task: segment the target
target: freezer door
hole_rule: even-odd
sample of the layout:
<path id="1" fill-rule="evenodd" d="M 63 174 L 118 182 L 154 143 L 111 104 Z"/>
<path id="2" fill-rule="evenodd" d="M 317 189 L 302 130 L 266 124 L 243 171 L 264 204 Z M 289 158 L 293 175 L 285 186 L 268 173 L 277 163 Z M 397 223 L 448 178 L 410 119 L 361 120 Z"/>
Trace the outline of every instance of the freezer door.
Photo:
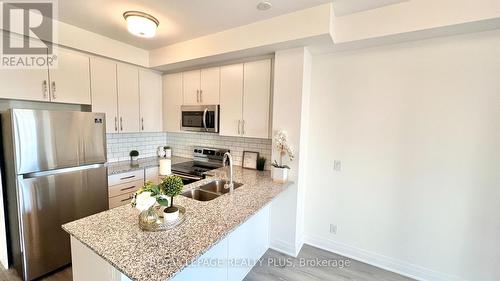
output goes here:
<path id="1" fill-rule="evenodd" d="M 23 174 L 84 165 L 96 163 L 106 163 L 104 113 L 96 113 L 65 111 L 55 111 L 20 109 L 12 109 L 13 136 L 17 174 Z"/>
<path id="2" fill-rule="evenodd" d="M 102 165 L 93 165 L 89 166 L 59 170 L 54 173 L 43 173 L 19 176 L 18 180 L 19 196 L 19 208 L 21 231 L 21 241 L 24 254 L 22 258 L 24 280 L 31 280 L 65 265 L 70 263 L 70 242 L 69 235 L 62 229 L 61 225 L 108 209 L 107 178 L 107 169 Z"/>

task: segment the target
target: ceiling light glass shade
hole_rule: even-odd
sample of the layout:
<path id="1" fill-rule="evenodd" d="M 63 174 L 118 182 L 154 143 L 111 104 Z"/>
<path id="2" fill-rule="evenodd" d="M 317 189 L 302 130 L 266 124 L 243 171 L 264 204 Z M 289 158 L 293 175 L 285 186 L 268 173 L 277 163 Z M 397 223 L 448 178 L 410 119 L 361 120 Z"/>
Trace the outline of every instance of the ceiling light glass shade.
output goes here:
<path id="1" fill-rule="evenodd" d="M 127 22 L 127 28 L 130 33 L 137 36 L 147 38 L 151 38 L 155 36 L 156 32 L 159 22 L 157 19 L 150 15 L 145 13 L 134 11 L 124 12 L 124 17 Z"/>

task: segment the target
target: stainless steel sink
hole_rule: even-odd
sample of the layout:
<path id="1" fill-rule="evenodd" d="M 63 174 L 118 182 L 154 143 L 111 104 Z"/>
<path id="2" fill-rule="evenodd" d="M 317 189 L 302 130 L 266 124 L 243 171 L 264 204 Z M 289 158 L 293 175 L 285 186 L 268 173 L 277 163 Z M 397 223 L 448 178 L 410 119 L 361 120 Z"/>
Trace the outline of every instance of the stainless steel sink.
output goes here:
<path id="1" fill-rule="evenodd" d="M 215 180 L 197 188 L 185 191 L 182 195 L 189 198 L 200 201 L 209 201 L 229 192 L 231 190 L 223 188 L 227 182 L 226 180 Z M 241 187 L 244 184 L 234 182 L 234 189 Z"/>
<path id="2" fill-rule="evenodd" d="M 219 194 L 224 194 L 229 192 L 230 191 L 229 189 L 225 189 L 224 187 L 227 182 L 226 180 L 215 180 L 211 182 L 199 187 L 199 189 L 206 191 L 208 191 Z M 243 185 L 244 184 L 233 182 L 234 186 L 234 190 L 235 189 Z"/>
<path id="3" fill-rule="evenodd" d="M 193 189 L 191 190 L 185 191 L 185 192 L 181 194 L 186 197 L 191 198 L 195 200 L 202 201 L 209 201 L 214 199 L 220 196 L 221 195 L 217 194 L 200 190 L 198 189 Z"/>

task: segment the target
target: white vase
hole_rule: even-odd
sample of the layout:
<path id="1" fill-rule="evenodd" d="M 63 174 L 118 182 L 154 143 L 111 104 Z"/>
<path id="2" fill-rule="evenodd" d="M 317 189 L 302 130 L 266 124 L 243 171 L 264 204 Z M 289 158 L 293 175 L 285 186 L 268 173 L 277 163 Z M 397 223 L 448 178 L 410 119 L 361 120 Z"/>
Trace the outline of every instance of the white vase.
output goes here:
<path id="1" fill-rule="evenodd" d="M 273 181 L 283 183 L 287 182 L 288 178 L 288 169 L 286 168 L 282 168 L 272 167 L 272 177 Z"/>

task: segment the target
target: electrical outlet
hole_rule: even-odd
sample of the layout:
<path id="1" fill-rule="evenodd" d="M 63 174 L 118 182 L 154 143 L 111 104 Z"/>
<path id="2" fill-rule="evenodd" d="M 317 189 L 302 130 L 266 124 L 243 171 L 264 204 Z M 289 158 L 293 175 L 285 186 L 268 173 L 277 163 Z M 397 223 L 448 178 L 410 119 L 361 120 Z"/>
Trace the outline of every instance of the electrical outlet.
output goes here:
<path id="1" fill-rule="evenodd" d="M 336 236 L 337 232 L 337 225 L 335 224 L 330 224 L 330 232 L 331 234 L 335 234 Z"/>
<path id="2" fill-rule="evenodd" d="M 334 160 L 334 171 L 340 172 L 342 169 L 342 165 L 340 160 Z"/>

